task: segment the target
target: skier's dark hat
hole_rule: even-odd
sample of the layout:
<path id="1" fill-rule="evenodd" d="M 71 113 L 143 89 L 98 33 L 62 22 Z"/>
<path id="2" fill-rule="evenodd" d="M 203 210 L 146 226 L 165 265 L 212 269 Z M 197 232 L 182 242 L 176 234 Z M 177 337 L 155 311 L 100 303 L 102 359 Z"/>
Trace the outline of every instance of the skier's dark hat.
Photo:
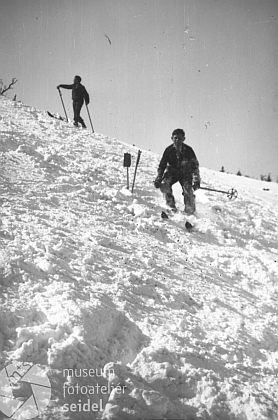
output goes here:
<path id="1" fill-rule="evenodd" d="M 183 135 L 181 136 L 185 137 L 185 133 L 183 129 L 179 128 L 175 129 L 172 133 L 172 137 L 175 135 Z"/>

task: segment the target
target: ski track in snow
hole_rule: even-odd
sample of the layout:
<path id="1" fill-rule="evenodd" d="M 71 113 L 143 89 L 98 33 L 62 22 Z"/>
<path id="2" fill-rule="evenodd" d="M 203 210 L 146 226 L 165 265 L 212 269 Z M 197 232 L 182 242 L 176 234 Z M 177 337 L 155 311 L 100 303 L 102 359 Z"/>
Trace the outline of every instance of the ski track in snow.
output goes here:
<path id="1" fill-rule="evenodd" d="M 165 208 L 160 192 L 152 188 L 160 156 L 143 150 L 138 169 L 134 193 L 126 189 L 126 170 L 123 166 L 123 154 L 128 151 L 133 156 L 129 175 L 132 179 L 138 149 L 100 134 L 74 128 L 70 124 L 49 117 L 46 112 L 0 97 L 0 189 L 1 218 L 0 223 L 0 331 L 1 369 L 12 361 L 31 362 L 45 368 L 52 385 L 52 399 L 42 418 L 47 419 L 174 419 L 239 420 L 278 419 L 278 278 L 277 205 L 278 185 L 201 168 L 202 186 L 224 189 L 236 188 L 240 194 L 237 200 L 229 200 L 224 194 L 196 191 L 197 214 L 187 219 L 195 225 L 191 233 L 184 228 L 185 216 L 179 213 L 165 221 L 159 216 Z M 63 387 L 73 385 L 93 386 L 121 384 L 121 392 L 86 395 L 63 393 Z M 68 403 L 87 402 L 88 396 L 93 403 L 103 400 L 103 412 L 64 412 L 62 408 Z M 102 375 L 89 377 L 64 376 L 64 369 L 86 370 L 90 369 L 101 370 Z M 178 186 L 175 190 L 178 206 L 182 209 L 181 193 Z"/>

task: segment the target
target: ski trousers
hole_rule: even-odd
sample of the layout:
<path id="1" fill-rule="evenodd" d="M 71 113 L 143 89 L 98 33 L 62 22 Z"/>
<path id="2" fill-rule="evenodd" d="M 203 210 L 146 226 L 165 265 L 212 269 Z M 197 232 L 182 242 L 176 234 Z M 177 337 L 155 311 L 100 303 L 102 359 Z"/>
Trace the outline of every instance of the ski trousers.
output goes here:
<path id="1" fill-rule="evenodd" d="M 82 119 L 80 115 L 81 109 L 83 105 L 84 101 L 73 101 L 74 120 L 74 121 L 77 125 L 79 121 L 83 126 L 85 124 L 83 119 Z"/>
<path id="2" fill-rule="evenodd" d="M 175 208 L 175 199 L 173 193 L 172 187 L 175 183 L 179 182 L 182 188 L 183 197 L 184 201 L 184 209 L 185 213 L 189 214 L 193 214 L 196 210 L 195 201 L 195 197 L 192 186 L 192 179 L 186 174 L 181 173 L 172 171 L 166 171 L 161 184 L 160 189 L 164 196 L 167 205 L 172 208 Z"/>

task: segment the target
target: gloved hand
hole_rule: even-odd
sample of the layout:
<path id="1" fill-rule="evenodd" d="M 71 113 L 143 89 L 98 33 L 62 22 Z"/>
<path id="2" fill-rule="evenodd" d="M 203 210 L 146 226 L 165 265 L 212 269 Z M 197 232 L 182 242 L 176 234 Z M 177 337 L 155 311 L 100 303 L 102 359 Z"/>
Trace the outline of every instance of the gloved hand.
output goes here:
<path id="1" fill-rule="evenodd" d="M 161 184 L 161 180 L 160 179 L 156 179 L 154 182 L 154 187 L 158 189 L 159 187 L 160 189 Z"/>
<path id="2" fill-rule="evenodd" d="M 85 101 L 85 104 L 88 105 L 89 103 L 89 101 Z"/>
<path id="3" fill-rule="evenodd" d="M 200 188 L 200 181 L 195 181 L 193 184 L 193 190 L 195 191 Z"/>

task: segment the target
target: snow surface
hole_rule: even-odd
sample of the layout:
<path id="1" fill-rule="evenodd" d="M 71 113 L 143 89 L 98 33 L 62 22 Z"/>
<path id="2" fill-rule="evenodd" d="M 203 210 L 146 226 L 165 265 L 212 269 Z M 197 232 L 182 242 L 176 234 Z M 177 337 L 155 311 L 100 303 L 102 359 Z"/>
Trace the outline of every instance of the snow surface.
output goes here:
<path id="1" fill-rule="evenodd" d="M 196 226 L 191 233 L 184 228 L 185 216 L 180 213 L 165 221 L 159 217 L 165 206 L 160 192 L 152 187 L 160 157 L 148 151 L 142 151 L 133 195 L 126 187 L 126 170 L 123 166 L 124 152 L 131 153 L 130 183 L 132 181 L 138 149 L 100 134 L 94 134 L 48 116 L 45 112 L 0 96 L 1 159 L 0 166 L 1 208 L 0 231 L 0 332 L 1 368 L 15 361 L 36 363 L 46 370 L 52 386 L 51 402 L 41 418 L 48 419 L 227 419 L 247 420 L 278 419 L 278 244 L 277 240 L 278 184 L 261 181 L 201 168 L 202 186 L 224 189 L 237 188 L 239 195 L 236 200 L 229 200 L 226 195 L 202 190 L 197 191 L 197 214 L 188 218 Z M 97 411 L 83 409 L 88 399 L 98 407 Z M 182 210 L 181 189 L 175 188 L 178 204 Z"/>

